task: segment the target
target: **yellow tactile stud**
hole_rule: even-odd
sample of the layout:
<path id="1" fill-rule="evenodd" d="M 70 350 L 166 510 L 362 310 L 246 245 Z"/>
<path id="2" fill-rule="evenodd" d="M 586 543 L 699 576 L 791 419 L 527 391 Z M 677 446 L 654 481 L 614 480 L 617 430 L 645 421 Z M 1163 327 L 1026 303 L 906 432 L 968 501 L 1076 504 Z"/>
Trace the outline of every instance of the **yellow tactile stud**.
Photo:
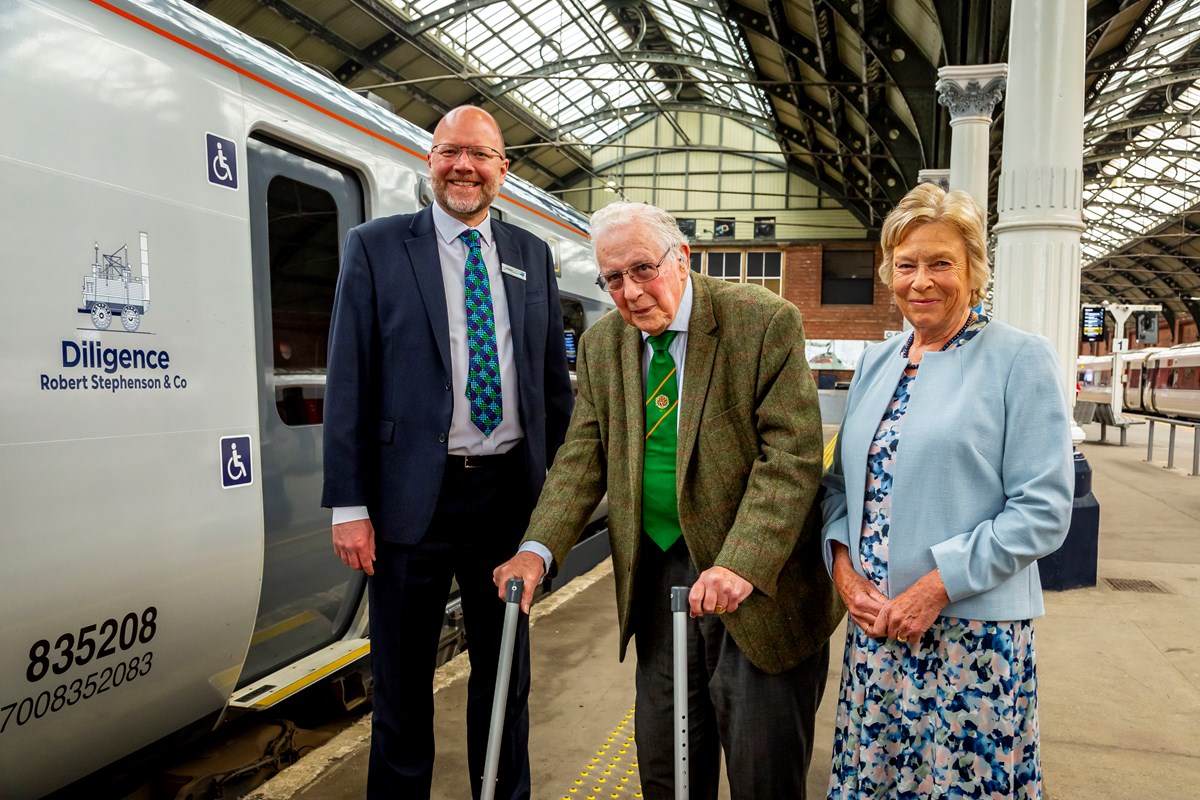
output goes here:
<path id="1" fill-rule="evenodd" d="M 636 709 L 630 709 L 606 738 L 604 742 L 580 773 L 564 800 L 573 800 L 570 795 L 577 795 L 587 779 L 591 778 L 596 783 L 587 796 L 588 800 L 598 800 L 606 795 L 611 798 L 620 798 L 626 788 L 637 789 L 635 797 L 641 797 L 640 784 L 630 783 L 630 778 L 638 765 L 635 756 L 628 765 L 621 764 L 622 758 L 634 744 L 635 738 L 632 734 L 622 734 L 625 724 L 635 717 Z M 609 779 L 603 776 L 612 776 L 613 785 L 605 787 Z M 617 780 L 617 774 L 622 771 L 626 773 Z"/>

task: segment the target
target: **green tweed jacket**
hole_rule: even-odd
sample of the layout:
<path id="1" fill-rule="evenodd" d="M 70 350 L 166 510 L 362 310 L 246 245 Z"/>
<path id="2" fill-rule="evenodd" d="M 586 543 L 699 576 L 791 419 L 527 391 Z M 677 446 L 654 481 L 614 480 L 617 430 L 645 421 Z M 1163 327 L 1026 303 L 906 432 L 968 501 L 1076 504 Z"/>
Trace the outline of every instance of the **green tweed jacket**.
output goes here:
<path id="1" fill-rule="evenodd" d="M 684 540 L 699 571 L 720 564 L 753 583 L 754 591 L 736 611 L 720 618 L 746 657 L 765 672 L 778 673 L 792 667 L 824 645 L 844 613 L 821 559 L 820 508 L 812 512 L 821 477 L 822 436 L 817 394 L 805 356 L 801 317 L 797 307 L 760 287 L 732 284 L 692 273 L 694 291 L 681 396 L 677 465 L 678 508 Z M 642 546 L 654 546 L 641 531 L 641 503 L 644 442 L 644 400 L 641 333 L 614 310 L 581 336 L 577 361 L 578 395 L 566 441 L 555 457 L 525 538 L 545 545 L 562 564 L 598 502 L 607 493 L 620 631 L 620 656 L 623 661 L 629 640 L 634 576 Z"/>

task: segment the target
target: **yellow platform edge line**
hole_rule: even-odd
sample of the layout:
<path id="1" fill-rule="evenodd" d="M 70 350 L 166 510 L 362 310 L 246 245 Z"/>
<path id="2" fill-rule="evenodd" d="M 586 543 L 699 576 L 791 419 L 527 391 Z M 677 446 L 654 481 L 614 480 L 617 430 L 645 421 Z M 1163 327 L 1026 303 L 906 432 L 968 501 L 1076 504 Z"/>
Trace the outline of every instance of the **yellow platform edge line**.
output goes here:
<path id="1" fill-rule="evenodd" d="M 267 708 L 321 679 L 344 666 L 366 656 L 370 650 L 369 643 L 312 672 L 291 684 L 263 697 L 251 704 L 250 708 L 261 709 Z"/>

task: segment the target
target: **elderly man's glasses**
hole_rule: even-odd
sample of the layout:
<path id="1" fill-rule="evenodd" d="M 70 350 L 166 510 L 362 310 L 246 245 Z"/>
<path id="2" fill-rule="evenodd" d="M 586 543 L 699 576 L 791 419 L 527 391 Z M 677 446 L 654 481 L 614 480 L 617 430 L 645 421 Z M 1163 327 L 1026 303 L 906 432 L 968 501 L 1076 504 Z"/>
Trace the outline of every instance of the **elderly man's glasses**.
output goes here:
<path id="1" fill-rule="evenodd" d="M 438 144 L 431 147 L 431 153 L 435 156 L 448 162 L 456 161 L 462 153 L 466 152 L 472 161 L 478 164 L 485 164 L 494 159 L 504 160 L 505 156 L 498 151 L 488 146 L 463 146 L 451 144 Z"/>
<path id="2" fill-rule="evenodd" d="M 619 291 L 623 285 L 624 277 L 627 273 L 629 277 L 635 283 L 647 283 L 658 276 L 661 265 L 673 248 L 669 247 L 656 264 L 639 264 L 624 270 L 599 275 L 595 282 L 602 290 L 612 292 Z"/>

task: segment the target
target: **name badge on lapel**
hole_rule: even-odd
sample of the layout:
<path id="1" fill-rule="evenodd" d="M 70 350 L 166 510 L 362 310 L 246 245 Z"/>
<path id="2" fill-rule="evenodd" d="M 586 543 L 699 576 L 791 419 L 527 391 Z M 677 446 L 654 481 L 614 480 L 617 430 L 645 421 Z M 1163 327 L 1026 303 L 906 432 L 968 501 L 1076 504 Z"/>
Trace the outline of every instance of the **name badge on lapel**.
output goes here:
<path id="1" fill-rule="evenodd" d="M 503 263 L 501 266 L 502 273 L 510 275 L 522 281 L 526 281 L 526 272 L 517 268 Z"/>

